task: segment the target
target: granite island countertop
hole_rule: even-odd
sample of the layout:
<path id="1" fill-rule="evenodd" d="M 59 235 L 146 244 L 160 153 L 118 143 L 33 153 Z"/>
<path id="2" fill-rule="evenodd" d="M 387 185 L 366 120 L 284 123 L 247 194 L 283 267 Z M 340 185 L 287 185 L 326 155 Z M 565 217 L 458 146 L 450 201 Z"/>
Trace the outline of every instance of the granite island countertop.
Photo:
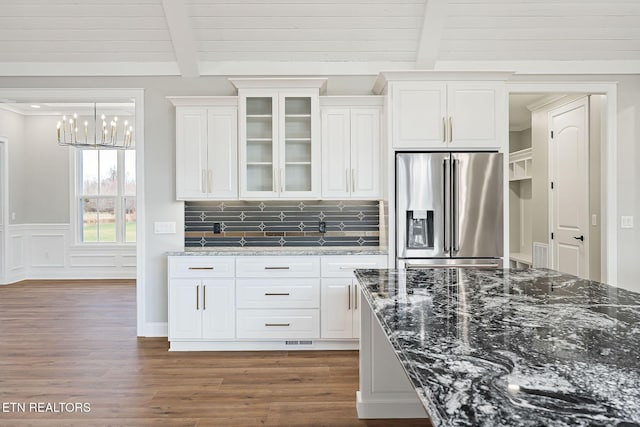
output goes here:
<path id="1" fill-rule="evenodd" d="M 387 255 L 389 250 L 377 246 L 349 247 L 332 246 L 312 247 L 306 246 L 296 247 L 293 246 L 289 247 L 204 247 L 200 248 L 196 247 L 189 247 L 184 249 L 184 251 L 173 251 L 165 253 L 168 256 L 305 256 L 350 255 Z"/>
<path id="2" fill-rule="evenodd" d="M 363 292 L 435 426 L 640 426 L 640 294 L 544 269 L 519 270 L 451 269 L 414 270 L 355 270 Z"/>

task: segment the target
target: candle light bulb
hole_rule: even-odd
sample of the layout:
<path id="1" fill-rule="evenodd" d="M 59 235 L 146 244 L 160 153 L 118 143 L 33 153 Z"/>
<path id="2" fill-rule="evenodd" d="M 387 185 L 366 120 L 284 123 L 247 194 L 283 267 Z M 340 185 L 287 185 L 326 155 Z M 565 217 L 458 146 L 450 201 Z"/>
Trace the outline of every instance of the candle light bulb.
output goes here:
<path id="1" fill-rule="evenodd" d="M 118 117 L 116 116 L 114 116 L 114 121 L 117 122 L 118 121 Z"/>
<path id="2" fill-rule="evenodd" d="M 62 124 L 61 121 L 58 121 L 57 124 L 57 129 L 60 129 Z"/>
<path id="3" fill-rule="evenodd" d="M 77 117 L 77 113 L 74 113 L 73 116 L 74 119 L 77 119 L 78 115 Z"/>
<path id="4" fill-rule="evenodd" d="M 73 119 L 69 119 L 69 122 L 72 126 L 73 124 Z"/>
<path id="5" fill-rule="evenodd" d="M 85 121 L 84 124 L 85 127 L 89 126 L 88 125 L 88 121 Z"/>
<path id="6" fill-rule="evenodd" d="M 102 121 L 103 120 L 104 121 L 106 117 L 103 113 L 101 116 Z"/>
<path id="7" fill-rule="evenodd" d="M 125 129 L 128 125 L 128 120 L 125 120 L 124 123 Z"/>
<path id="8" fill-rule="evenodd" d="M 66 115 L 63 115 L 62 118 L 62 120 L 66 122 Z"/>

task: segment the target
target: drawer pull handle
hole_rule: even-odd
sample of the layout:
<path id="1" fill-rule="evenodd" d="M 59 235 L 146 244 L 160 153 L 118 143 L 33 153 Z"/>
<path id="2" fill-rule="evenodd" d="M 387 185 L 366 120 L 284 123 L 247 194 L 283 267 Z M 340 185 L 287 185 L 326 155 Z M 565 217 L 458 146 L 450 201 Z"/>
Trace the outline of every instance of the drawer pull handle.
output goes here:
<path id="1" fill-rule="evenodd" d="M 290 323 L 265 323 L 265 326 L 268 327 L 286 327 L 290 326 Z"/>
<path id="2" fill-rule="evenodd" d="M 279 267 L 277 266 L 273 267 L 267 266 L 263 268 L 266 270 L 288 270 L 291 268 L 287 266 Z"/>
<path id="3" fill-rule="evenodd" d="M 214 270 L 214 267 L 188 267 L 189 270 Z"/>
<path id="4" fill-rule="evenodd" d="M 288 296 L 291 294 L 287 292 L 288 293 L 266 293 L 263 295 L 268 296 Z"/>
<path id="5" fill-rule="evenodd" d="M 351 285 L 348 285 L 348 310 L 351 310 Z"/>

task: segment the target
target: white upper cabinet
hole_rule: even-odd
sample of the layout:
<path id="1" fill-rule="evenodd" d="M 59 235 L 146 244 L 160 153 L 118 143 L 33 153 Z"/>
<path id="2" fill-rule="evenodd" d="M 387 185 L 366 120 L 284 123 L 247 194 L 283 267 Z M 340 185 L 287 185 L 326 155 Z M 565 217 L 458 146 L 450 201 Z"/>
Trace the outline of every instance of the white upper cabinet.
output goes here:
<path id="1" fill-rule="evenodd" d="M 381 197 L 381 137 L 380 126 L 381 106 L 333 106 L 330 101 L 326 102 L 331 105 L 324 105 L 321 109 L 322 135 L 322 199 L 376 199 Z"/>
<path id="2" fill-rule="evenodd" d="M 170 98 L 176 105 L 176 194 L 177 200 L 237 199 L 237 97 L 186 98 L 181 98 Z"/>
<path id="3" fill-rule="evenodd" d="M 430 147 L 446 147 L 446 123 L 447 113 L 446 84 L 430 82 L 403 82 L 401 83 L 394 83 L 392 95 L 393 139 L 393 147 L 403 148 Z"/>
<path id="4" fill-rule="evenodd" d="M 414 81 L 390 82 L 392 127 L 392 146 L 396 148 L 419 149 L 425 148 L 448 149 L 499 148 L 504 144 L 502 132 L 506 125 L 506 103 L 504 83 L 497 81 L 458 81 L 450 82 Z"/>
<path id="5" fill-rule="evenodd" d="M 271 199 L 276 198 L 311 199 L 320 198 L 320 170 L 319 87 L 326 83 L 326 79 L 232 79 L 232 83 L 238 87 L 239 101 L 239 157 L 239 187 L 240 197 L 244 199 Z"/>

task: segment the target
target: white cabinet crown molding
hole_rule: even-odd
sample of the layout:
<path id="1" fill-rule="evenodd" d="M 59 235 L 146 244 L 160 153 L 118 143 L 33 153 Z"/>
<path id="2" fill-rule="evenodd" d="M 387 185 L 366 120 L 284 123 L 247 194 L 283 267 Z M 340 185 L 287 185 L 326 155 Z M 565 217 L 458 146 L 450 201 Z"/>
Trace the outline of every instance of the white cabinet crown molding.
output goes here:
<path id="1" fill-rule="evenodd" d="M 491 81 L 506 81 L 514 74 L 513 72 L 497 71 L 437 71 L 415 70 L 408 70 L 406 71 L 381 71 L 376 80 L 373 87 L 372 92 L 377 95 L 386 94 L 388 87 L 388 83 L 392 81 Z"/>
<path id="2" fill-rule="evenodd" d="M 229 81 L 238 89 L 314 89 L 318 89 L 321 95 L 326 92 L 327 78 L 312 77 L 314 78 L 230 78 Z"/>
<path id="3" fill-rule="evenodd" d="M 209 106 L 213 105 L 218 106 L 238 106 L 238 97 L 234 95 L 235 96 L 167 96 L 166 98 L 175 106 L 186 106 L 190 107 L 205 106 Z"/>
<path id="4" fill-rule="evenodd" d="M 383 106 L 386 97 L 382 95 L 360 95 L 356 96 L 319 96 L 319 103 L 321 107 L 332 106 L 359 107 L 360 106 Z"/>

